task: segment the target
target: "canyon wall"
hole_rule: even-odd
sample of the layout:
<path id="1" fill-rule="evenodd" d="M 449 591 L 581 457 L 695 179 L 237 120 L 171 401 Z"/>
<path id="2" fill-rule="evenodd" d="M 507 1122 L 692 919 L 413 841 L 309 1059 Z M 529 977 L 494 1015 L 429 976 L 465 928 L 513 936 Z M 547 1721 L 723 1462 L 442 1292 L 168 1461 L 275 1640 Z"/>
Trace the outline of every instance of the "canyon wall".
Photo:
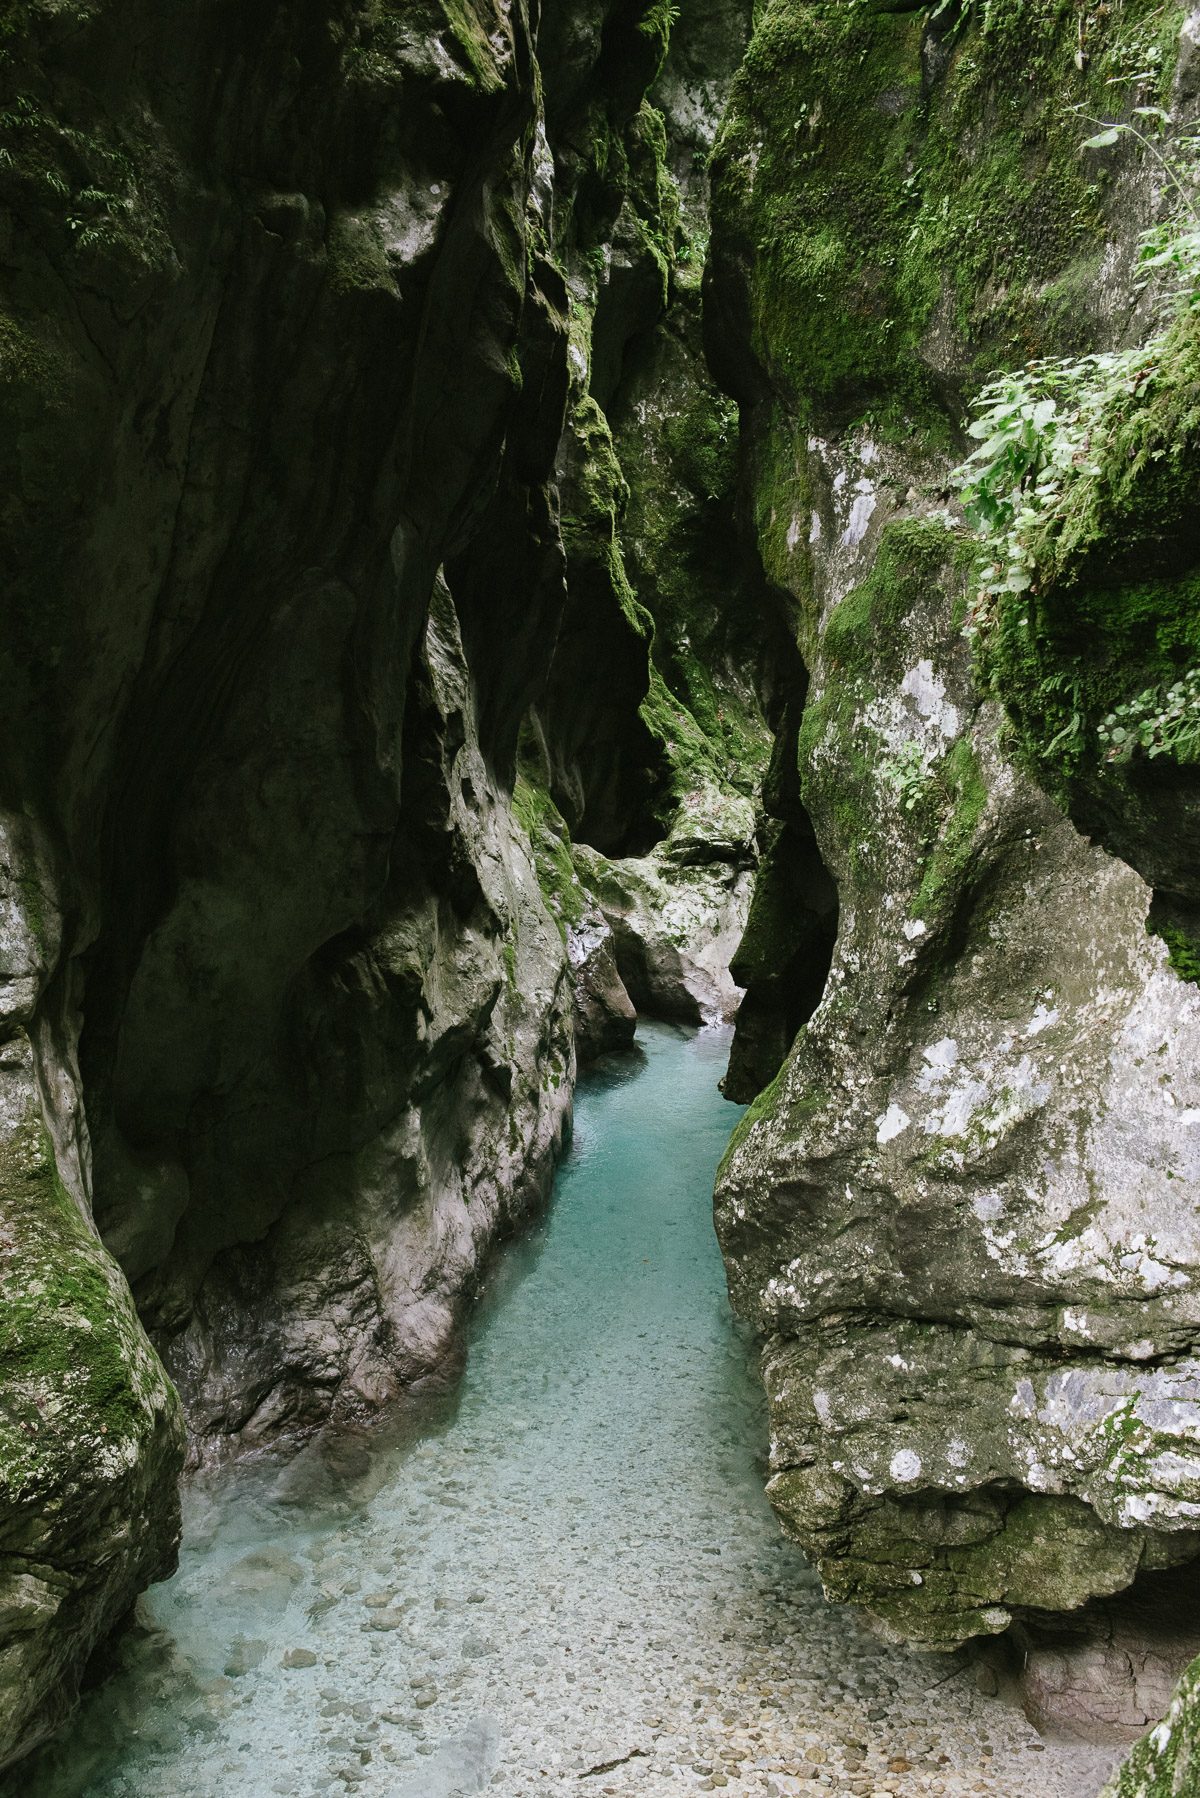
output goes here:
<path id="1" fill-rule="evenodd" d="M 892 1637 L 938 1647 L 1041 1623 L 1195 1556 L 1200 1545 L 1200 1374 L 1196 1200 L 1200 1187 L 1200 1000 L 1186 955 L 1195 916 L 1195 750 L 1184 743 L 1122 759 L 1103 734 L 1117 705 L 1183 678 L 1195 659 L 1196 317 L 1189 300 L 1141 276 L 1142 233 L 1180 209 L 1172 175 L 1194 120 L 1196 21 L 1134 2 L 1090 13 L 1054 4 L 876 8 L 774 0 L 762 10 L 715 149 L 708 333 L 714 365 L 742 405 L 748 492 L 766 575 L 793 619 L 809 682 L 794 747 L 799 783 L 779 812 L 793 884 L 811 891 L 812 840 L 837 887 L 839 926 L 829 981 L 789 1053 L 755 1069 L 761 1089 L 718 1178 L 717 1219 L 736 1307 L 763 1330 L 771 1425 L 771 1497 L 785 1527 L 813 1555 L 830 1597 L 860 1603 Z M 963 426 L 989 375 L 1036 371 L 984 434 L 1025 431 L 1030 460 L 1012 476 L 1015 550 L 989 595 L 951 471 L 980 444 Z M 1145 363 L 1086 363 L 1072 376 L 1093 412 L 1070 456 L 1039 464 L 1036 432 L 1067 416 L 1066 377 L 1037 367 L 1150 343 Z M 765 866 L 748 931 L 757 964 L 770 969 L 783 876 Z M 1097 1690 L 1075 1720 L 1099 1725 L 1112 1693 Z M 1148 1717 L 1131 1699 L 1118 1720 L 1127 1729 Z"/>
<path id="2" fill-rule="evenodd" d="M 326 1422 L 353 1423 L 442 1365 L 491 1245 L 543 1199 L 568 1120 L 576 1057 L 631 1037 L 636 999 L 699 1021 L 737 1006 L 726 964 L 742 930 L 757 853 L 753 800 L 770 739 L 772 611 L 732 526 L 736 420 L 705 372 L 698 334 L 704 161 L 749 25 L 726 3 L 690 20 L 659 96 L 670 9 L 628 0 L 539 15 L 523 6 L 311 0 L 277 14 L 230 4 L 21 0 L 0 21 L 4 528 L 10 578 L 0 650 L 4 916 L 1 1227 L 6 1263 L 0 1513 L 0 1765 L 23 1752 L 62 1716 L 92 1645 L 174 1561 L 181 1462 L 294 1443 Z"/>
<path id="3" fill-rule="evenodd" d="M 738 1024 L 726 1092 L 752 1104 L 721 1170 L 716 1211 L 735 1306 L 765 1334 L 774 1504 L 827 1585 L 897 1638 L 937 1647 L 1016 1630 L 1047 1691 L 1057 1676 L 1038 1635 L 1200 1552 L 1200 1236 L 1195 746 L 1185 734 L 1196 641 L 1197 314 L 1139 261 L 1145 231 L 1170 219 L 1200 89 L 1200 25 L 1180 7 L 1004 0 L 927 7 L 835 0 L 590 1 L 540 10 L 493 0 L 307 0 L 277 17 L 223 0 L 14 0 L 0 18 L 0 435 L 9 590 L 0 640 L 3 1018 L 0 1070 L 0 1247 L 5 1257 L 0 1486 L 0 1766 L 26 1752 L 69 1707 L 90 1649 L 174 1558 L 182 1463 L 292 1445 L 327 1423 L 357 1424 L 444 1364 L 492 1244 L 541 1202 L 567 1127 L 576 1062 L 630 1041 L 637 1012 Z M 998 367 L 1033 382 L 1012 402 L 1026 456 L 1002 571 L 986 601 L 956 482 L 970 406 Z M 1039 480 L 1046 394 L 1024 370 L 1069 357 L 1092 422 Z M 1100 1683 L 1080 1720 L 1134 1727 L 1166 1701 Z"/>

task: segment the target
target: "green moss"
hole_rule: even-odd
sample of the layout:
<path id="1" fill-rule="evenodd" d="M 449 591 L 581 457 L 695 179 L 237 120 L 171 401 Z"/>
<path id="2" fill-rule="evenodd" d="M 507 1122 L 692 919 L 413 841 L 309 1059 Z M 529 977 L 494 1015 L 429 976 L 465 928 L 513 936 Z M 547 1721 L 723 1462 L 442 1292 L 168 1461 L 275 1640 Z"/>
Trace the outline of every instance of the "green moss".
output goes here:
<path id="1" fill-rule="evenodd" d="M 395 284 L 389 264 L 381 230 L 377 221 L 352 214 L 337 214 L 331 219 L 327 243 L 327 258 L 330 284 L 336 293 L 380 291 L 395 292 Z"/>
<path id="2" fill-rule="evenodd" d="M 817 1562 L 829 1598 L 863 1604 L 907 1640 L 943 1649 L 1008 1626 L 1011 1611 L 1071 1611 L 1100 1589 L 1119 1590 L 1133 1577 L 1143 1551 L 1140 1535 L 1105 1525 L 1081 1500 L 1031 1493 L 1012 1501 L 1006 1491 L 982 1489 L 971 1494 L 970 1502 L 949 1514 L 941 1497 L 885 1500 L 861 1504 L 851 1516 L 837 1514 L 831 1506 L 811 1512 L 802 1478 L 795 1488 L 772 1489 L 772 1499 L 808 1547 L 841 1536 L 838 1552 Z M 796 1515 L 788 1506 L 800 1500 Z"/>
<path id="3" fill-rule="evenodd" d="M 1121 793 L 1127 771 L 1107 754 L 1096 728 L 1116 707 L 1200 664 L 1200 560 L 1188 530 L 1200 477 L 1200 310 L 1187 309 L 1164 338 L 1156 372 L 1137 392 L 1117 395 L 1093 438 L 1087 461 L 1066 485 L 1059 508 L 1033 545 L 1036 578 L 1028 594 L 1004 596 L 979 644 L 980 672 L 1002 700 L 1016 728 L 1025 760 L 1050 791 L 1069 805 L 1080 784 Z"/>
<path id="4" fill-rule="evenodd" d="M 63 115 L 50 73 L 53 57 L 47 46 L 68 21 L 80 26 L 95 14 L 95 7 L 79 4 L 40 8 L 22 0 L 5 0 L 0 6 L 0 198 L 27 222 L 35 216 L 65 238 L 74 255 L 106 255 L 143 268 L 164 269 L 175 255 L 166 223 L 164 192 L 169 172 L 156 139 L 136 108 L 116 119 L 108 117 L 86 87 L 73 90 L 70 116 Z"/>
<path id="5" fill-rule="evenodd" d="M 735 515 L 738 430 L 736 408 L 712 388 L 696 351 L 675 343 L 664 352 L 659 379 L 670 387 L 650 386 L 647 401 L 633 405 L 615 443 L 629 488 L 622 540 L 640 601 L 652 620 L 652 679 L 642 717 L 666 748 L 675 772 L 674 797 L 697 784 L 729 785 L 748 796 L 758 790 L 769 754 L 769 737 L 748 672 L 761 652 L 762 606 L 742 554 Z"/>
<path id="6" fill-rule="evenodd" d="M 655 76 L 660 71 L 667 54 L 672 29 L 679 17 L 680 7 L 671 0 L 649 0 L 637 22 L 637 30 L 655 45 L 658 55 Z"/>
<path id="7" fill-rule="evenodd" d="M 883 809 L 896 803 L 888 784 L 880 780 L 881 739 L 866 715 L 874 698 L 895 689 L 910 663 L 911 619 L 932 593 L 964 586 L 969 552 L 960 536 L 935 519 L 894 521 L 882 534 L 874 564 L 866 579 L 840 602 L 829 617 L 821 641 L 825 683 L 806 705 L 798 738 L 797 755 L 803 797 L 811 814 L 832 819 L 836 839 L 823 845 L 831 858 L 855 869 L 862 878 L 878 879 L 879 844 L 888 836 Z M 968 745 L 961 740 L 931 773 L 905 838 L 929 844 L 929 861 L 921 901 L 933 904 L 965 864 L 970 834 L 983 806 L 983 788 Z"/>
<path id="8" fill-rule="evenodd" d="M 607 94 L 594 94 L 578 133 L 583 165 L 555 235 L 557 243 L 577 256 L 598 287 L 606 268 L 614 221 L 620 213 L 632 227 L 648 257 L 656 265 L 661 283 L 661 303 L 666 304 L 671 269 L 683 242 L 679 193 L 669 170 L 665 118 L 644 96 L 631 116 L 622 108 L 614 109 Z M 648 89 L 657 71 L 658 59 L 651 47 L 655 35 L 636 29 L 623 38 L 632 59 L 628 79 L 632 86 L 634 64 L 638 65 Z"/>
<path id="9" fill-rule="evenodd" d="M 926 858 L 920 886 L 912 904 L 913 915 L 929 923 L 941 918 L 955 902 L 970 872 L 978 826 L 987 804 L 987 791 L 971 743 L 965 736 L 952 745 L 936 772 L 940 816 L 937 823 L 935 840 Z"/>
<path id="10" fill-rule="evenodd" d="M 1102 1798 L 1200 1798 L 1200 1659 L 1188 1666 L 1175 1692 L 1165 1717 L 1135 1747 Z"/>
<path id="11" fill-rule="evenodd" d="M 587 536 L 596 535 L 607 544 L 613 543 L 629 497 L 629 490 L 618 459 L 609 423 L 598 403 L 589 395 L 582 395 L 576 403 L 570 422 L 578 447 L 571 489 L 571 508 L 563 514 L 562 527 L 567 547 L 586 546 Z"/>
<path id="12" fill-rule="evenodd" d="M 662 305 L 667 303 L 669 274 L 680 240 L 680 207 L 678 191 L 667 165 L 668 150 L 665 121 L 661 113 L 644 99 L 637 113 L 618 141 L 624 165 L 622 186 L 641 241 L 658 268 L 662 283 Z M 614 145 L 612 155 L 619 154 Z"/>
<path id="13" fill-rule="evenodd" d="M 822 655 L 832 668 L 852 675 L 869 669 L 877 682 L 901 677 L 912 657 L 904 623 L 948 570 L 963 582 L 970 551 L 959 535 L 938 519 L 916 518 L 893 521 L 883 532 L 874 563 L 866 579 L 833 610 L 822 638 Z"/>
<path id="14" fill-rule="evenodd" d="M 462 64 L 474 82 L 483 92 L 494 93 L 503 89 L 505 80 L 491 36 L 502 23 L 486 0 L 439 0 L 439 5 L 448 27 L 450 40 Z"/>
<path id="15" fill-rule="evenodd" d="M 616 605 L 646 645 L 647 683 L 639 717 L 665 752 L 670 778 L 660 800 L 664 827 L 680 802 L 699 788 L 732 786 L 747 794 L 756 790 L 768 758 L 769 736 L 748 684 L 720 678 L 719 669 L 738 666 L 729 646 L 750 624 L 730 618 L 736 578 L 713 551 L 714 523 L 707 515 L 713 483 L 722 483 L 722 499 L 732 503 L 734 423 L 730 406 L 706 387 L 699 396 L 691 394 L 683 415 L 651 420 L 642 415 L 617 443 L 604 412 L 589 394 L 578 400 L 570 420 L 575 447 L 562 525 L 571 581 L 581 593 L 589 582 Z M 631 560 L 647 592 L 636 591 L 628 569 Z M 727 556 L 732 542 L 732 526 L 721 534 Z"/>
<path id="16" fill-rule="evenodd" d="M 1087 259 L 1103 247 L 1102 169 L 1078 152 L 1082 134 L 1072 104 L 1105 110 L 1115 104 L 1111 80 L 1129 73 L 1134 51 L 1178 31 L 1184 9 L 1136 0 L 1088 16 L 1085 66 L 1077 66 L 1081 19 L 1071 0 L 1003 0 L 969 11 L 960 30 L 940 40 L 938 77 L 925 80 L 920 59 L 927 13 L 882 14 L 835 0 L 768 0 L 761 14 L 716 147 L 714 204 L 719 232 L 752 250 L 752 346 L 801 417 L 813 406 L 848 420 L 869 413 L 877 432 L 904 438 L 916 421 L 928 437 L 948 439 L 951 419 L 928 354 L 927 334 L 952 330 L 965 353 L 963 383 L 976 382 L 992 369 L 1082 343 L 1089 319 L 1077 300 Z M 1171 70 L 1163 59 L 1148 97 L 1163 93 Z"/>
<path id="17" fill-rule="evenodd" d="M 826 1110 L 830 1102 L 830 1093 L 818 1084 L 811 1085 L 800 1097 L 786 1101 L 785 1081 L 791 1064 L 785 1062 L 771 1082 L 758 1093 L 746 1108 L 734 1129 L 717 1173 L 715 1187 L 720 1193 L 733 1178 L 733 1163 L 736 1156 L 746 1145 L 756 1126 L 765 1121 L 786 1117 L 788 1132 L 798 1131 L 808 1121 Z"/>
<path id="18" fill-rule="evenodd" d="M 702 729 L 689 709 L 667 686 L 657 667 L 651 663 L 649 691 L 638 710 L 641 719 L 666 751 L 671 774 L 670 785 L 672 798 L 678 803 L 698 788 L 724 785 L 728 765 L 720 753 L 719 740 L 715 743 Z"/>
<path id="19" fill-rule="evenodd" d="M 584 892 L 572 858 L 570 837 L 566 824 L 545 787 L 527 770 L 518 775 L 513 792 L 513 811 L 528 835 L 539 883 L 545 900 L 565 940 L 568 927 L 579 924 L 585 909 Z"/>
<path id="20" fill-rule="evenodd" d="M 1107 1584 L 1110 1590 L 1120 1590 L 1131 1581 L 1141 1557 L 1141 1540 L 1137 1533 L 1105 1525 L 1088 1506 L 1076 1498 L 1027 1493 L 1005 1512 L 1002 1531 L 983 1544 L 945 1551 L 945 1565 L 975 1591 L 994 1592 L 1005 1605 L 1060 1612 L 1073 1610 Z"/>
<path id="21" fill-rule="evenodd" d="M 4 1276 L 5 1302 L 0 1323 L 0 1477 L 12 1500 L 61 1495 L 73 1472 L 94 1457 L 106 1441 L 116 1446 L 144 1436 L 150 1423 L 149 1400 L 164 1377 L 143 1339 L 120 1280 L 57 1175 L 52 1147 L 39 1120 L 31 1115 L 0 1150 L 0 1260 L 10 1264 Z"/>

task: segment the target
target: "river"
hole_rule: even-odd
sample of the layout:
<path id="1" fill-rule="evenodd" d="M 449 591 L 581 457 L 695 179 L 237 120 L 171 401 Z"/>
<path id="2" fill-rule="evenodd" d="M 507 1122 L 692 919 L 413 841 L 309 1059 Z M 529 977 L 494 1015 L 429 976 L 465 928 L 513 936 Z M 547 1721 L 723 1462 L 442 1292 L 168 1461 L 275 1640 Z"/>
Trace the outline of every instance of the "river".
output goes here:
<path id="1" fill-rule="evenodd" d="M 318 1443 L 283 1472 L 265 1465 L 228 1472 L 189 1491 L 179 1574 L 142 1598 L 136 1623 L 112 1653 L 113 1670 L 58 1741 L 9 1782 L 22 1798 L 341 1798 L 442 1798 L 487 1790 L 507 1798 L 609 1795 L 887 1793 L 1059 1798 L 1096 1794 L 1112 1752 L 1040 1741 L 1019 1713 L 977 1693 L 967 1663 L 884 1647 L 852 1612 L 827 1606 L 799 1551 L 782 1541 L 763 1493 L 765 1421 L 751 1345 L 730 1317 L 709 1205 L 714 1172 L 736 1114 L 715 1089 L 729 1045 L 724 1035 L 642 1025 L 637 1049 L 580 1081 L 574 1136 L 545 1219 L 498 1256 L 472 1323 L 463 1380 L 371 1441 Z"/>

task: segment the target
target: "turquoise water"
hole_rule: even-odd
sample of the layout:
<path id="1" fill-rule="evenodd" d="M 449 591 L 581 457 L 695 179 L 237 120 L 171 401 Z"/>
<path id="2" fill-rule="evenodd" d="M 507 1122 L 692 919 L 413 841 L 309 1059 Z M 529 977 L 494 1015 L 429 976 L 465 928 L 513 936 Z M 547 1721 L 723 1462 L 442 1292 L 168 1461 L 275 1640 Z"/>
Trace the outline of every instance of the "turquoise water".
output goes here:
<path id="1" fill-rule="evenodd" d="M 730 1489 L 769 1526 L 752 1449 L 762 1438 L 758 1390 L 729 1314 L 709 1210 L 713 1174 L 737 1113 L 716 1092 L 728 1048 L 724 1035 L 643 1026 L 640 1048 L 580 1082 L 573 1139 L 547 1220 L 504 1251 L 473 1324 L 465 1377 L 456 1397 L 414 1440 L 376 1453 L 356 1495 L 340 1444 L 332 1468 L 315 1456 L 284 1477 L 242 1474 L 192 1496 L 179 1575 L 146 1596 L 116 1677 L 89 1700 L 66 1742 L 42 1758 L 26 1790 L 50 1798 L 274 1791 L 310 1793 L 357 1766 L 364 1789 L 396 1791 L 397 1766 L 409 1757 L 432 1792 L 429 1758 L 417 1755 L 448 1713 L 491 1767 L 505 1760 L 503 1714 L 515 1678 L 539 1677 L 538 1646 L 561 1663 L 563 1618 L 590 1618 L 595 1581 L 603 1579 L 604 1650 L 621 1660 L 633 1618 L 655 1578 L 656 1544 L 696 1538 L 700 1554 L 727 1528 Z M 396 1761 L 355 1739 L 383 1705 L 399 1719 L 380 1728 Z M 293 1649 L 319 1657 L 313 1668 L 281 1668 L 280 1659 Z"/>
<path id="2" fill-rule="evenodd" d="M 799 1552 L 781 1540 L 761 1487 L 765 1422 L 750 1346 L 731 1320 L 711 1220 L 712 1176 L 737 1113 L 717 1094 L 727 1037 L 642 1026 L 639 1049 L 580 1082 L 574 1135 L 546 1220 L 499 1256 L 473 1321 L 463 1381 L 371 1438 L 315 1444 L 287 1468 L 229 1471 L 189 1494 L 180 1573 L 141 1600 L 137 1624 L 115 1651 L 115 1669 L 57 1743 L 9 1785 L 24 1798 L 342 1798 L 445 1798 L 487 1790 L 503 1797 L 658 1798 L 723 1788 L 737 1795 L 919 1793 L 1027 1798 L 1095 1793 L 1101 1782 L 1095 1753 L 1043 1747 L 1021 1717 L 979 1698 L 960 1663 L 907 1654 L 873 1640 L 855 1615 L 826 1605 Z"/>

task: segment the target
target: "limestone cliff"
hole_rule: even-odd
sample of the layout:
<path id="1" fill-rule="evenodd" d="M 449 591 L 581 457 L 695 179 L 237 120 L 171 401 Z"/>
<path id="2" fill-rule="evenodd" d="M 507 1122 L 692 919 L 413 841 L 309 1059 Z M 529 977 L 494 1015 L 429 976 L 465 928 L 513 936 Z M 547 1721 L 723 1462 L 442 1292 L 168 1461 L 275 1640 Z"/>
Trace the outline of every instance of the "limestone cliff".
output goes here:
<path id="1" fill-rule="evenodd" d="M 860 1602 L 894 1636 L 945 1647 L 1127 1587 L 1140 1572 L 1195 1557 L 1200 1498 L 1196 1197 L 1200 1189 L 1200 996 L 1145 928 L 1153 884 L 1187 922 L 1192 771 L 1140 763 L 1114 774 L 1097 731 L 1117 701 L 1186 666 L 1193 623 L 1195 389 L 1184 345 L 1192 313 L 1172 328 L 1170 373 L 1124 384 L 1117 405 L 1131 432 L 1159 405 L 1137 497 L 1131 484 L 1056 579 L 1021 561 L 999 601 L 1002 625 L 979 613 L 979 549 L 956 506 L 951 470 L 975 447 L 962 426 L 991 371 L 1155 342 L 1162 291 L 1137 280 L 1140 235 L 1179 206 L 1166 172 L 1190 128 L 1192 36 L 1180 10 L 1127 4 L 1093 12 L 1051 4 L 884 8 L 774 0 L 761 12 L 715 152 L 709 336 L 714 359 L 742 406 L 749 492 L 767 577 L 786 598 L 809 677 L 782 853 L 801 892 L 814 841 L 837 889 L 838 934 L 827 984 L 792 988 L 812 1016 L 750 1111 L 722 1167 L 716 1208 L 735 1304 L 767 1332 L 764 1370 L 772 1416 L 771 1496 L 784 1524 L 814 1555 L 830 1596 Z M 1026 745 L 1054 750 L 1072 735 L 1095 746 L 1066 795 Z M 755 960 L 768 966 L 780 875 L 762 875 L 749 920 Z M 1093 476 L 1085 443 L 1045 507 L 1049 537 Z M 1015 640 L 1034 620 L 1060 654 L 1031 671 Z M 1040 719 L 1028 703 L 1039 680 L 1056 698 Z M 1152 117 L 1161 140 L 1121 131 Z"/>
<path id="2" fill-rule="evenodd" d="M 739 1023 L 726 1091 L 755 1102 L 723 1165 L 716 1210 L 735 1304 L 765 1332 L 774 1504 L 827 1583 L 899 1637 L 942 1647 L 1071 1614 L 1200 1552 L 1199 1137 L 1196 830 L 1196 320 L 1178 201 L 1197 109 L 1200 27 L 1180 6 L 1064 0 L 766 0 L 579 0 L 541 10 L 500 0 L 312 0 L 275 12 L 217 0 L 12 0 L 0 9 L 0 430 L 8 591 L 0 647 L 0 1245 L 6 1274 L 0 1409 L 0 1766 L 63 1715 L 91 1647 L 174 1555 L 180 1465 L 358 1420 L 440 1364 L 492 1243 L 540 1201 L 567 1125 L 576 1060 L 629 1041 L 637 1010 Z M 964 428 L 973 404 L 993 419 L 977 459 Z"/>
<path id="3" fill-rule="evenodd" d="M 0 1765 L 55 1723 L 93 1643 L 173 1560 L 184 1403 L 193 1458 L 293 1441 L 327 1420 L 356 1420 L 440 1362 L 490 1245 L 542 1197 L 568 1119 L 576 1046 L 628 1038 L 636 996 L 700 1017 L 734 1006 L 726 959 L 694 940 L 711 923 L 732 950 L 748 906 L 758 774 L 768 750 L 770 608 L 730 526 L 735 480 L 732 409 L 704 375 L 699 340 L 698 174 L 748 28 L 736 6 L 714 5 L 683 37 L 656 104 L 672 11 L 635 0 L 537 12 L 480 1 L 312 0 L 279 13 L 230 4 L 15 0 L 0 17 L 0 364 L 6 565 L 12 569 L 0 646 L 4 960 L 0 1241 L 7 1253 L 1 1432 L 11 1439 L 0 1502 Z M 683 534 L 708 585 L 656 591 L 653 568 Z M 674 397 L 683 381 L 703 428 L 681 434 Z"/>

